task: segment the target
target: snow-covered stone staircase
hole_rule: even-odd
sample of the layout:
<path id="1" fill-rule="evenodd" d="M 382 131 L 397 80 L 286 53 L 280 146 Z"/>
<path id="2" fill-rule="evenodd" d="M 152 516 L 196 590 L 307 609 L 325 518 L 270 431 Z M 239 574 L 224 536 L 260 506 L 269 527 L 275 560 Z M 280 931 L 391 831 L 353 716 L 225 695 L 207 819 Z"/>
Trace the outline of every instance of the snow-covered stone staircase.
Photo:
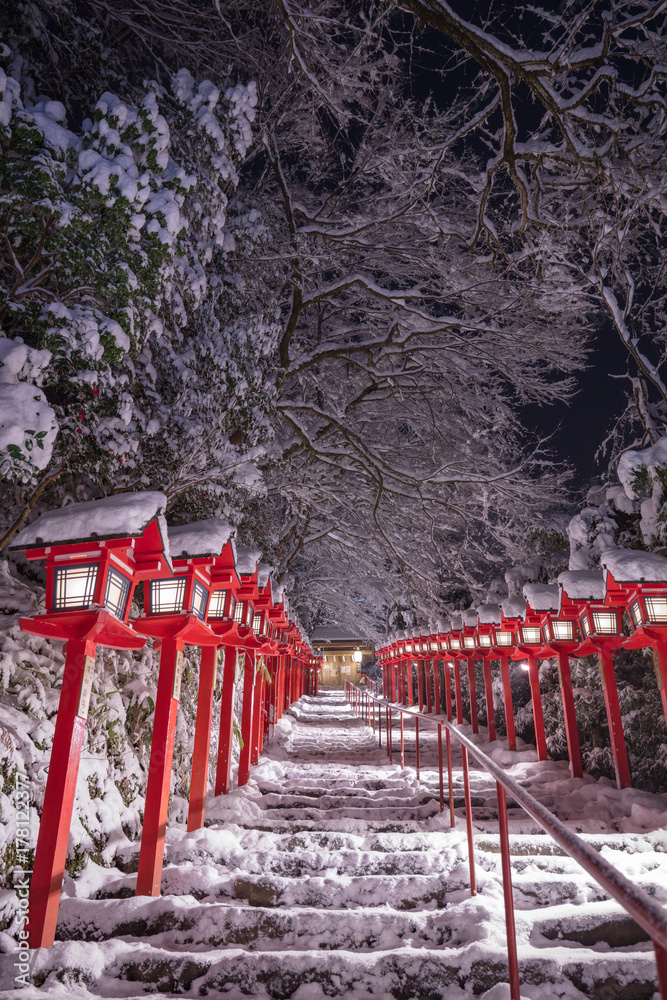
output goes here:
<path id="1" fill-rule="evenodd" d="M 440 813 L 433 737 L 424 734 L 422 782 L 417 782 L 413 767 L 390 766 L 373 733 L 353 716 L 338 691 L 300 702 L 278 727 L 275 738 L 247 788 L 208 803 L 207 828 L 187 835 L 181 826 L 169 830 L 161 898 L 133 897 L 137 851 L 117 860 L 124 871 L 89 867 L 76 883 L 67 882 L 54 948 L 34 955 L 33 973 L 36 990 L 18 991 L 15 996 L 45 995 L 137 997 L 156 992 L 171 995 L 279 998 L 378 997 L 462 1000 L 473 995 L 508 996 L 498 984 L 507 980 L 504 915 L 493 783 L 480 770 L 472 773 L 479 895 L 470 897 L 464 821 L 450 831 L 448 812 Z M 651 1000 L 656 989 L 653 951 L 642 933 L 569 858 L 516 811 L 511 811 L 513 872 L 522 994 L 533 999 L 592 997 L 598 1000 Z M 664 835 L 609 834 L 587 837 L 615 863 L 659 899 L 667 899 L 667 846 Z M 406 729 L 407 764 L 414 761 L 414 733 Z M 461 775 L 456 771 L 457 803 L 462 804 Z"/>

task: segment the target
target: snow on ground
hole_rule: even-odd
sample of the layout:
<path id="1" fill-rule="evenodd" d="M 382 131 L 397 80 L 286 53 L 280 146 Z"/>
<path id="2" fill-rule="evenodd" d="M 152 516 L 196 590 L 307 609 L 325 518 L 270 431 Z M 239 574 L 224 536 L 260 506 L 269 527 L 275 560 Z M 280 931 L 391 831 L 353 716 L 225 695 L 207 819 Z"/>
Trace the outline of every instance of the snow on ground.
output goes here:
<path id="1" fill-rule="evenodd" d="M 455 753 L 456 829 L 450 830 L 448 810 L 440 814 L 435 736 L 422 732 L 420 781 L 414 771 L 414 729 L 405 726 L 406 769 L 398 764 L 399 729 L 393 728 L 394 764 L 387 763 L 384 726 L 381 740 L 351 712 L 339 692 L 323 692 L 317 699 L 303 698 L 278 725 L 268 750 L 246 788 L 207 802 L 207 828 L 188 834 L 182 824 L 169 825 L 161 898 L 133 897 L 138 846 L 125 846 L 111 870 L 90 861 L 76 879 L 66 877 L 56 945 L 32 956 L 33 987 L 15 991 L 16 1000 L 40 997 L 139 997 L 155 991 L 168 995 L 318 999 L 326 997 L 423 998 L 507 1000 L 504 910 L 495 819 L 495 786 L 480 769 L 471 771 L 479 895 L 470 897 L 460 766 Z M 525 1000 L 595 997 L 599 1000 L 651 1000 L 655 990 L 652 948 L 641 933 L 585 874 L 526 818 L 510 810 L 513 877 L 522 984 Z M 476 739 L 537 797 L 545 802 L 655 898 L 667 901 L 666 797 L 615 789 L 609 782 L 570 778 L 562 763 L 537 763 L 533 747 L 521 746 L 517 753 Z M 13 958 L 5 954 L 0 988 L 11 989 Z M 8 933 L 0 941 L 6 953 L 13 946 Z"/>

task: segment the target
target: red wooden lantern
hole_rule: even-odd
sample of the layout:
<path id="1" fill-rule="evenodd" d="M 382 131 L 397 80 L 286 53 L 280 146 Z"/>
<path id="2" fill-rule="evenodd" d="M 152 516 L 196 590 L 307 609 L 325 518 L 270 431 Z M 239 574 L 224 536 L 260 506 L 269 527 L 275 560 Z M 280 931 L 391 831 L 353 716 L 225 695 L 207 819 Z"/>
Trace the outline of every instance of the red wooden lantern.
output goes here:
<path id="1" fill-rule="evenodd" d="M 663 706 L 663 711 L 667 722 L 667 558 L 654 553 L 625 550 L 613 550 L 603 554 L 601 558 L 605 582 L 605 603 L 614 606 L 622 604 L 628 608 L 633 634 L 622 643 L 625 648 L 653 647 L 654 668 Z"/>
<path id="2" fill-rule="evenodd" d="M 211 647 L 206 672 L 211 672 L 219 639 L 205 622 L 212 582 L 210 567 L 229 540 L 231 528 L 217 518 L 169 529 L 169 540 L 179 554 L 174 560 L 174 577 L 168 580 L 152 579 L 144 591 L 144 615 L 133 620 L 134 629 L 141 634 L 159 640 L 160 659 L 144 816 L 136 888 L 136 895 L 158 896 L 160 891 L 177 711 L 180 695 L 184 645 Z M 207 687 L 211 680 L 210 676 L 206 680 Z"/>
<path id="3" fill-rule="evenodd" d="M 568 571 L 559 575 L 558 582 L 561 589 L 560 612 L 564 618 L 571 619 L 576 613 L 584 640 L 576 649 L 576 655 L 598 654 L 600 675 L 608 720 L 610 739 L 618 787 L 630 787 L 631 780 L 613 665 L 613 650 L 623 644 L 622 623 L 622 609 L 609 607 L 604 604 L 605 591 L 603 575 L 598 571 Z"/>
<path id="4" fill-rule="evenodd" d="M 583 775 L 569 662 L 569 655 L 573 654 L 578 645 L 577 621 L 573 613 L 568 617 L 559 615 L 560 593 L 557 585 L 551 586 L 531 583 L 524 586 L 524 594 L 528 603 L 528 614 L 531 618 L 539 616 L 541 623 L 543 647 L 539 654 L 543 658 L 553 656 L 557 658 L 558 672 L 571 772 L 573 777 L 582 777 Z"/>
<path id="5" fill-rule="evenodd" d="M 509 660 L 513 647 L 514 638 L 511 630 L 503 627 L 502 610 L 498 604 L 488 603 L 478 607 L 478 631 L 480 637 L 488 635 L 491 651 L 490 659 L 498 659 L 500 663 L 506 728 L 507 743 L 510 750 L 516 750 L 516 741 L 509 664 Z"/>
<path id="6" fill-rule="evenodd" d="M 166 499 L 160 492 L 121 494 L 100 500 L 72 505 L 43 514 L 18 535 L 11 549 L 25 550 L 28 560 L 46 560 L 46 613 L 19 620 L 23 632 L 66 641 L 66 659 L 42 814 L 45 820 L 40 825 L 29 898 L 29 943 L 32 948 L 51 946 L 54 939 L 78 771 L 94 674 L 95 653 L 98 645 L 121 649 L 140 649 L 146 641 L 126 623 L 134 589 L 138 581 L 172 574 L 163 515 Z"/>

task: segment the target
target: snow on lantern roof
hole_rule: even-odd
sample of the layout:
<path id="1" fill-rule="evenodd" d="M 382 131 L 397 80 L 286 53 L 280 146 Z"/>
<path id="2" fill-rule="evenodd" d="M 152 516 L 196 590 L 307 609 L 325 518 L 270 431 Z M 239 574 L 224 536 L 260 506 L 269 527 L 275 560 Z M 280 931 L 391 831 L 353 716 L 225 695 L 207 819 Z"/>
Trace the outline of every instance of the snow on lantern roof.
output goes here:
<path id="1" fill-rule="evenodd" d="M 477 608 L 478 619 L 480 624 L 487 625 L 500 625 L 502 621 L 502 615 L 500 606 L 495 603 L 486 603 Z"/>
<path id="2" fill-rule="evenodd" d="M 449 626 L 445 621 L 439 620 L 436 623 L 436 632 L 442 634 L 447 633 Z"/>
<path id="3" fill-rule="evenodd" d="M 156 491 L 145 491 L 119 494 L 97 500 L 75 503 L 42 514 L 19 533 L 11 546 L 12 550 L 38 548 L 51 545 L 72 544 L 97 539 L 108 539 L 140 536 L 149 524 L 157 517 L 166 555 L 169 559 L 168 531 L 163 515 L 167 502 L 164 494 Z"/>
<path id="4" fill-rule="evenodd" d="M 559 608 L 560 591 L 557 585 L 547 585 L 535 583 L 524 584 L 523 593 L 533 611 L 538 612 L 557 612 Z"/>
<path id="5" fill-rule="evenodd" d="M 502 612 L 506 619 L 521 619 L 525 618 L 526 610 L 526 601 L 520 597 L 510 597 L 502 600 L 501 603 Z"/>
<path id="6" fill-rule="evenodd" d="M 657 554 L 638 550 L 609 550 L 603 553 L 600 560 L 603 568 L 611 574 L 615 582 L 620 583 L 647 582 L 652 583 L 667 583 L 667 558 Z"/>
<path id="7" fill-rule="evenodd" d="M 453 615 L 450 620 L 450 631 L 460 631 L 462 628 L 462 620 L 460 615 Z"/>
<path id="8" fill-rule="evenodd" d="M 219 556 L 235 530 L 221 519 L 211 518 L 180 526 L 168 527 L 169 542 L 172 558 L 190 558 Z"/>
<path id="9" fill-rule="evenodd" d="M 254 573 L 261 558 L 261 554 L 260 550 L 249 547 L 239 546 L 237 550 L 236 569 L 238 574 L 251 577 Z"/>
<path id="10" fill-rule="evenodd" d="M 259 562 L 257 566 L 258 578 L 258 585 L 259 589 L 264 589 L 268 585 L 273 568 L 271 565 L 261 562 Z"/>
<path id="11" fill-rule="evenodd" d="M 558 578 L 559 586 L 571 600 L 592 600 L 603 601 L 605 594 L 604 579 L 601 571 L 581 570 L 575 570 L 562 572 Z"/>
<path id="12" fill-rule="evenodd" d="M 471 608 L 462 612 L 462 619 L 465 626 L 470 627 L 476 627 L 478 624 L 478 615 L 477 610 Z"/>
<path id="13" fill-rule="evenodd" d="M 271 598 L 274 605 L 279 605 L 283 601 L 284 595 L 284 586 L 277 582 L 271 576 L 270 580 L 271 586 Z"/>

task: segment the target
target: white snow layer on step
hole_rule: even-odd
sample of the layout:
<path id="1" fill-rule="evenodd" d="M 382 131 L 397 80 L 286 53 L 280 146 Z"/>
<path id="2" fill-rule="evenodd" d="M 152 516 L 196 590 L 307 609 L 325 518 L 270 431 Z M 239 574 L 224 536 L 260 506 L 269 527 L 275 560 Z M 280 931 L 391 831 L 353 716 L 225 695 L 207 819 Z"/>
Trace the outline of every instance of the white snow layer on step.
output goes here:
<path id="1" fill-rule="evenodd" d="M 44 545 L 82 541 L 96 538 L 137 537 L 155 517 L 163 514 L 167 502 L 164 494 L 156 491 L 147 491 L 120 494 L 96 500 L 73 504 L 43 513 L 17 535 L 12 545 L 13 550 Z M 167 546 L 167 534 L 166 523 L 161 519 L 161 530 L 163 541 Z"/>

